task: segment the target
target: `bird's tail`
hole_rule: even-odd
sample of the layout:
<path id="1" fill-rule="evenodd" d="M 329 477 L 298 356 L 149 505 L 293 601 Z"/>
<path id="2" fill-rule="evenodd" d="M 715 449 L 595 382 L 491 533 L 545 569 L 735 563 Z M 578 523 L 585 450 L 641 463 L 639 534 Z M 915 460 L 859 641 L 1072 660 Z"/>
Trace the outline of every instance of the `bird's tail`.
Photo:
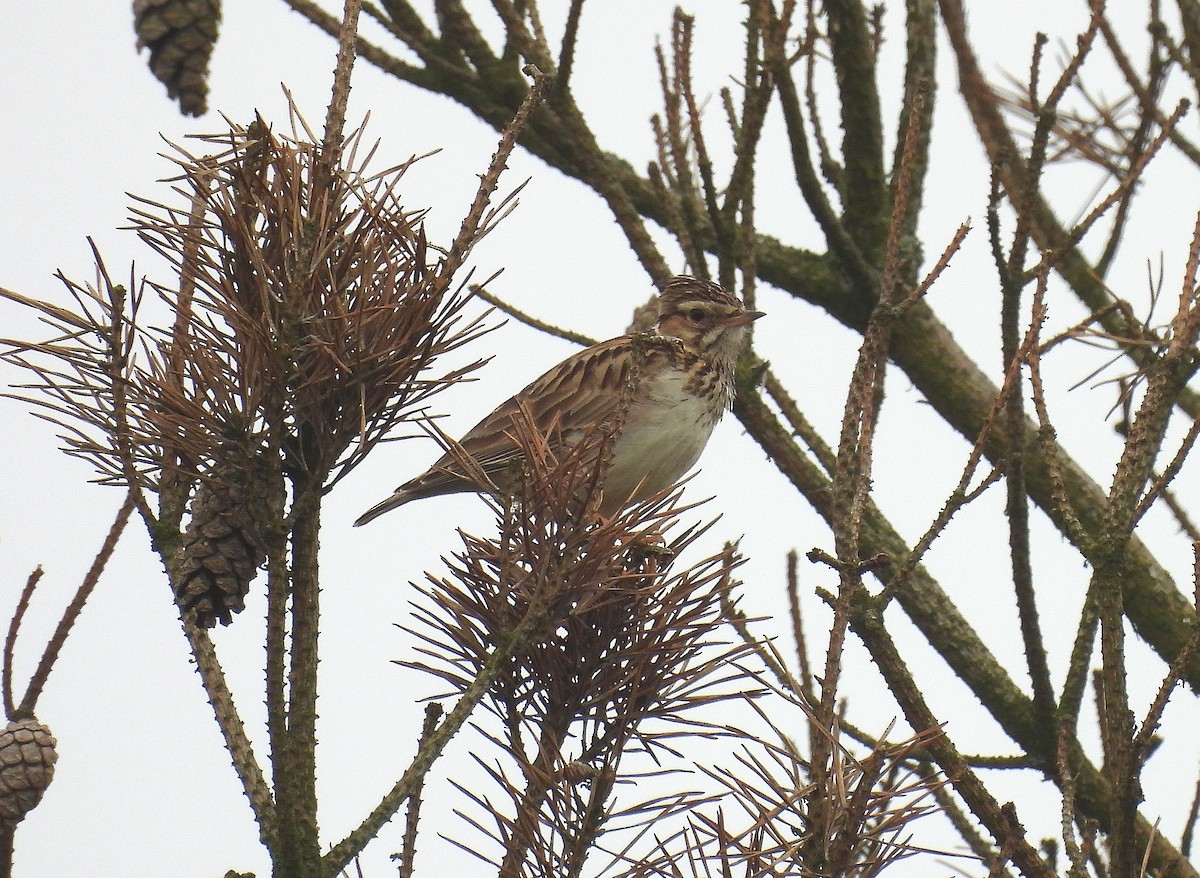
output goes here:
<path id="1" fill-rule="evenodd" d="M 399 488 L 388 498 L 373 506 L 355 520 L 353 526 L 358 527 L 366 524 L 383 514 L 396 508 L 414 498 L 411 492 Z"/>

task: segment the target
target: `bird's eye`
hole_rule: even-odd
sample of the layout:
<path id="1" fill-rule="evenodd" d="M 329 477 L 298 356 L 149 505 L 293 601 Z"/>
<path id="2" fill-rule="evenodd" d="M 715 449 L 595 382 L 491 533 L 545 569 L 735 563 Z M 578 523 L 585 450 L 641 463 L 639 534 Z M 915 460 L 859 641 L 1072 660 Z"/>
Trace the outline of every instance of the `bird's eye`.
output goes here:
<path id="1" fill-rule="evenodd" d="M 694 323 L 702 323 L 706 316 L 706 312 L 702 309 L 698 308 L 692 308 L 687 312 L 687 316 L 690 321 Z"/>

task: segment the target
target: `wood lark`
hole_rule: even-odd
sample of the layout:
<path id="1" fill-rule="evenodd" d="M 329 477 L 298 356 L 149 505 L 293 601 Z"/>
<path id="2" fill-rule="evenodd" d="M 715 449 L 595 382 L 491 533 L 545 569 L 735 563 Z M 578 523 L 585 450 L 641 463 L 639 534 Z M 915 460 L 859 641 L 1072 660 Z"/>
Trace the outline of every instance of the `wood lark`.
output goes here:
<path id="1" fill-rule="evenodd" d="M 448 451 L 428 471 L 398 487 L 392 495 L 368 510 L 354 522 L 357 527 L 409 501 L 448 493 L 506 491 L 522 454 L 512 437 L 514 418 L 524 406 L 537 428 L 569 447 L 596 429 L 613 432 L 612 458 L 604 478 L 599 513 L 607 517 L 672 485 L 696 463 L 717 422 L 733 402 L 735 365 L 747 326 L 763 314 L 748 309 L 718 284 L 680 275 L 669 282 L 658 297 L 657 321 L 652 332 L 627 335 L 591 346 L 567 358 L 505 402 L 463 436 L 459 455 Z M 463 453 L 473 459 L 492 484 L 482 484 L 461 464 Z"/>

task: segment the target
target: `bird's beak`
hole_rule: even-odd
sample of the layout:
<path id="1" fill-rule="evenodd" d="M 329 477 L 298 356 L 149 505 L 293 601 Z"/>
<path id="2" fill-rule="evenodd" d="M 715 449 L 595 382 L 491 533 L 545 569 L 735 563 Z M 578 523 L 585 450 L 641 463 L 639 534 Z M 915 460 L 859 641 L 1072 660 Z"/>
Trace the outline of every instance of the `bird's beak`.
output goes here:
<path id="1" fill-rule="evenodd" d="M 764 316 L 764 312 L 751 310 L 742 310 L 725 318 L 723 322 L 726 327 L 734 327 L 746 325 Z"/>

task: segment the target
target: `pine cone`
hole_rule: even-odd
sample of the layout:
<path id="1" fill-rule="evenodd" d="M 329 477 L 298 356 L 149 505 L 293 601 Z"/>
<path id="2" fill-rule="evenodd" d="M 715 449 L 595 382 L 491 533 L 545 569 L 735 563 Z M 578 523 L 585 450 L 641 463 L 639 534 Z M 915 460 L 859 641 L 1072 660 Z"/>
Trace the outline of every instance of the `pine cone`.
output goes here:
<path id="1" fill-rule="evenodd" d="M 150 47 L 150 71 L 166 85 L 169 97 L 178 99 L 181 111 L 187 115 L 199 116 L 206 111 L 208 65 L 218 35 L 220 18 L 220 0 L 133 0 L 134 26 L 138 39 L 138 48 Z"/>
<path id="2" fill-rule="evenodd" d="M 209 629 L 219 620 L 224 625 L 230 624 L 232 614 L 242 611 L 251 582 L 266 559 L 266 551 L 257 515 L 266 505 L 262 479 L 245 475 L 245 470 L 237 468 L 234 478 L 222 478 L 218 473 L 202 481 L 191 502 L 191 520 L 184 537 L 176 599 L 182 610 L 193 612 L 196 624 Z"/>
<path id="3" fill-rule="evenodd" d="M 57 760 L 56 741 L 46 726 L 30 717 L 8 723 L 0 733 L 0 825 L 13 828 L 39 803 L 54 774 L 54 764 Z"/>

